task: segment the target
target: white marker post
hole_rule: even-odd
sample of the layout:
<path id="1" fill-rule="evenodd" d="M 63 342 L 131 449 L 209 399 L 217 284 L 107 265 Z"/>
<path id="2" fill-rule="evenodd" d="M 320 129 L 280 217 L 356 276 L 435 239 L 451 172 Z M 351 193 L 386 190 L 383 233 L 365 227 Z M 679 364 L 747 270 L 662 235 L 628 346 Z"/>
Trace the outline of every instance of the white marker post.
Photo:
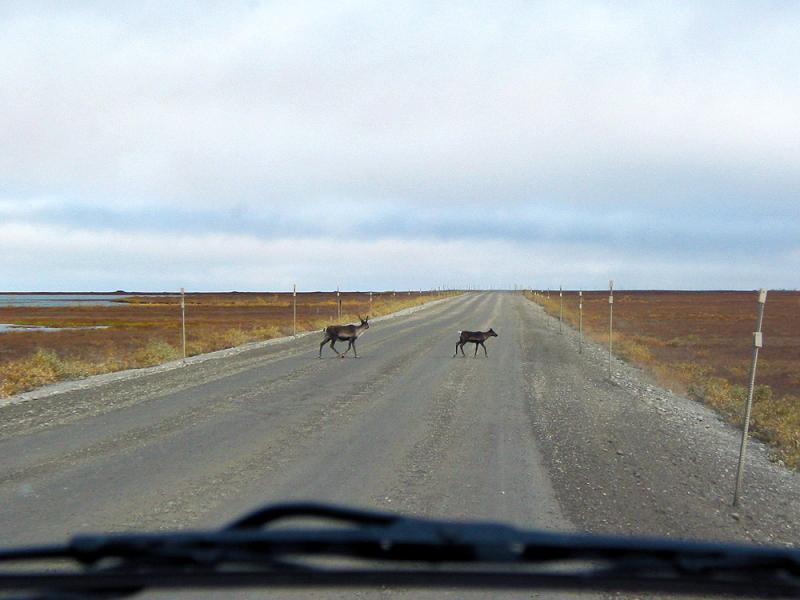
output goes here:
<path id="1" fill-rule="evenodd" d="M 609 280 L 609 289 L 610 291 L 608 299 L 609 305 L 609 341 L 608 364 L 608 375 L 610 379 L 612 375 L 612 368 L 611 366 L 612 362 L 613 340 L 613 280 Z"/>
<path id="2" fill-rule="evenodd" d="M 582 291 L 579 291 L 578 295 L 579 299 L 579 354 L 582 354 L 582 296 Z"/>
<path id="3" fill-rule="evenodd" d="M 369 313 L 372 314 L 373 298 L 373 293 L 371 290 L 369 293 Z"/>
<path id="4" fill-rule="evenodd" d="M 296 284 L 293 284 L 293 337 L 296 337 L 296 315 L 297 311 L 296 310 L 297 306 L 296 299 L 297 295 L 296 288 Z"/>
<path id="5" fill-rule="evenodd" d="M 748 391 L 748 396 L 746 404 L 742 435 L 733 502 L 733 506 L 737 506 L 743 477 L 743 471 L 752 406 L 756 369 L 759 350 L 763 344 L 762 331 L 761 333 L 763 316 L 767 293 L 767 289 L 760 289 L 758 299 L 758 313 L 756 326 L 756 330 L 753 334 L 753 350 L 749 382 Z"/>
<path id="6" fill-rule="evenodd" d="M 563 290 L 561 285 L 559 288 L 560 310 L 559 317 L 559 333 L 562 334 L 563 332 L 562 324 L 563 322 Z"/>
<path id="7" fill-rule="evenodd" d="M 550 315 L 546 312 L 546 308 L 545 311 L 546 323 L 546 327 L 549 331 L 551 322 L 549 318 Z M 545 301 L 549 301 L 550 297 L 549 293 L 549 289 L 545 294 Z"/>
<path id="8" fill-rule="evenodd" d="M 185 289 L 181 286 L 181 317 L 182 339 L 182 350 L 183 360 L 185 364 L 186 358 L 186 338 L 185 315 Z"/>
<path id="9" fill-rule="evenodd" d="M 339 287 L 337 285 L 337 290 L 336 294 L 337 300 L 337 320 L 341 322 L 341 303 Z"/>

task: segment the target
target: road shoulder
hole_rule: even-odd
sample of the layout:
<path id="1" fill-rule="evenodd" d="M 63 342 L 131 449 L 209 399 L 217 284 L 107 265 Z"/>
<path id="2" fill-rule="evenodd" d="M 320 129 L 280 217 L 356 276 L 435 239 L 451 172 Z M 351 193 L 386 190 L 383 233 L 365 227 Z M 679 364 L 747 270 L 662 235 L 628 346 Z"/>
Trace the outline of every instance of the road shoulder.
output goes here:
<path id="1" fill-rule="evenodd" d="M 712 410 L 692 400 L 655 386 L 641 371 L 615 358 L 612 362 L 612 378 L 608 379 L 607 350 L 584 339 L 584 354 L 578 354 L 577 333 L 567 326 L 560 335 L 557 321 L 533 303 L 521 299 L 517 308 L 525 325 L 526 345 L 525 360 L 530 399 L 531 420 L 538 435 L 560 501 L 571 521 L 588 531 L 690 538 L 734 540 L 788 544 L 800 543 L 800 475 L 771 462 L 764 444 L 752 443 L 746 466 L 744 497 L 738 508 L 731 506 L 740 434 L 720 419 Z"/>

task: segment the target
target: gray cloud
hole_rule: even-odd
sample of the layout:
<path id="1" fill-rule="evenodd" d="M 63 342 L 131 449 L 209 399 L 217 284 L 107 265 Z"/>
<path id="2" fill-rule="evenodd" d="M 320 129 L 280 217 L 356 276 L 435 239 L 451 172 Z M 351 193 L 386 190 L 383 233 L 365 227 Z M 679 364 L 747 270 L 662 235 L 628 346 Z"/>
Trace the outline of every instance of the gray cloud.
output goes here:
<path id="1" fill-rule="evenodd" d="M 41 200 L 29 203 L 0 203 L 0 215 L 22 223 L 73 228 L 87 228 L 143 235 L 149 232 L 179 236 L 188 231 L 198 234 L 244 235 L 263 240 L 286 238 L 306 240 L 335 236 L 342 223 L 352 231 L 344 237 L 368 241 L 398 239 L 434 241 L 441 240 L 510 241 L 521 245 L 539 243 L 565 244 L 622 251 L 635 246 L 637 254 L 668 253 L 674 257 L 702 253 L 707 257 L 757 254 L 767 257 L 773 253 L 790 251 L 798 246 L 796 222 L 786 215 L 762 214 L 756 210 L 745 213 L 727 210 L 723 202 L 713 206 L 674 211 L 669 208 L 615 209 L 536 204 L 506 208 L 479 208 L 469 206 L 460 211 L 437 207 L 416 209 L 412 212 L 390 204 L 373 203 L 366 211 L 355 202 L 317 202 L 295 210 L 281 206 L 265 209 L 244 204 L 226 210 L 169 208 L 157 211 L 139 208 L 102 208 Z M 756 245 L 741 243 L 748 238 L 758 241 Z"/>
<path id="2" fill-rule="evenodd" d="M 798 254 L 800 167 L 800 49 L 800 8 L 784 4 L 716 3 L 681 7 L 662 3 L 475 3 L 454 7 L 424 3 L 379 4 L 319 2 L 113 7 L 105 3 L 2 5 L 0 13 L 0 224 L 28 230 L 39 243 L 46 232 L 76 233 L 98 240 L 110 232 L 163 245 L 158 264 L 183 269 L 169 260 L 171 236 L 200 240 L 212 235 L 264 245 L 288 239 L 313 247 L 345 241 L 408 248 L 444 244 L 449 249 L 424 272 L 375 270 L 432 286 L 452 272 L 504 286 L 510 278 L 559 277 L 527 258 L 532 251 L 561 263 L 562 277 L 591 280 L 604 270 L 629 273 L 630 286 L 693 286 L 702 281 L 723 287 L 792 286 L 796 277 L 790 260 Z M 6 246 L 48 273 L 40 287 L 62 280 L 71 264 L 75 280 L 102 287 L 136 252 L 118 254 L 120 264 L 80 269 L 92 260 L 68 246 L 56 273 L 19 246 Z M 483 261 L 470 274 L 453 256 L 480 243 L 503 247 L 501 265 Z M 315 253 L 306 253 L 308 276 L 324 279 L 332 265 Z M 281 272 L 300 270 L 287 253 Z M 0 271 L 5 282 L 24 275 Z M 224 278 L 235 288 L 236 267 Z"/>

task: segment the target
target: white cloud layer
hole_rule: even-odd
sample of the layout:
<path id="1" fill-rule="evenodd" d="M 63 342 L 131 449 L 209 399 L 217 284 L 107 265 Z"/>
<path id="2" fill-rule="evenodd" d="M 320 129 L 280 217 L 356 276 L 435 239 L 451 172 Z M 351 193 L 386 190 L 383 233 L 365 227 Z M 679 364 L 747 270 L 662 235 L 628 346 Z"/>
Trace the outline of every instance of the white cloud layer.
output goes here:
<path id="1" fill-rule="evenodd" d="M 283 286 L 302 276 L 314 287 L 332 287 L 336 261 L 368 265 L 353 287 L 432 286 L 466 277 L 493 286 L 525 281 L 554 286 L 569 276 L 585 287 L 608 272 L 629 273 L 629 287 L 796 287 L 795 267 L 782 261 L 798 251 L 800 172 L 800 6 L 780 3 L 675 3 L 523 2 L 447 4 L 423 3 L 219 3 L 122 7 L 105 3 L 68 4 L 43 2 L 0 6 L 0 223 L 10 238 L 0 242 L 17 259 L 0 267 L 0 289 L 118 287 L 118 273 L 131 273 L 131 287 L 190 286 L 213 289 Z M 51 263 L 20 241 L 26 235 L 40 245 L 55 235 L 65 244 Z M 748 235 L 757 247 L 749 258 L 740 251 Z M 216 261 L 203 248 L 220 248 Z M 41 278 L 30 280 L 34 263 Z"/>

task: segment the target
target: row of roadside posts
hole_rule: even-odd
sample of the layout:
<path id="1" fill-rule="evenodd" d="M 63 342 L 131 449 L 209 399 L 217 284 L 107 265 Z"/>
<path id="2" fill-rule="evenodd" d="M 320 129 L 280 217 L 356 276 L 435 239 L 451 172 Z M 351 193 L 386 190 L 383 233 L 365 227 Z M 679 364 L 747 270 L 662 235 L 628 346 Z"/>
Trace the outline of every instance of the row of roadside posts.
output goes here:
<path id="1" fill-rule="evenodd" d="M 187 356 L 186 351 L 186 331 L 185 308 L 185 288 L 181 287 L 180 290 L 181 330 L 182 348 L 182 359 L 185 364 Z M 297 286 L 293 283 L 292 295 L 293 303 L 292 336 L 297 337 Z M 337 286 L 336 296 L 337 298 L 337 318 L 341 320 L 341 315 L 342 305 L 340 292 Z M 370 313 L 372 312 L 373 296 L 373 292 L 369 291 L 369 301 Z"/>
<path id="2" fill-rule="evenodd" d="M 185 288 L 181 287 L 180 292 L 181 326 L 182 346 L 182 353 L 184 364 L 186 360 L 186 334 L 185 311 Z M 292 336 L 297 337 L 297 286 L 293 283 L 292 296 L 293 301 Z M 342 303 L 341 294 L 338 286 L 336 291 L 337 319 L 341 321 L 342 309 Z M 369 314 L 372 314 L 373 298 L 373 292 L 369 291 Z M 396 291 L 391 294 L 396 297 Z M 422 289 L 418 293 L 422 295 Z M 408 294 L 412 294 L 409 290 Z"/>
<path id="3" fill-rule="evenodd" d="M 341 321 L 342 311 L 342 301 L 339 288 L 337 287 L 336 293 L 337 301 L 337 320 Z M 372 313 L 373 293 L 371 290 L 369 293 L 369 313 Z M 295 315 L 296 313 L 296 286 L 294 286 L 295 308 Z M 296 326 L 294 335 L 296 336 Z M 420 294 L 422 293 L 420 290 Z"/>
<path id="4" fill-rule="evenodd" d="M 760 289 L 758 294 L 756 327 L 752 337 L 752 356 L 748 386 L 748 393 L 746 402 L 733 500 L 733 506 L 737 506 L 739 502 L 743 480 L 744 467 L 751 414 L 759 349 L 763 346 L 762 323 L 767 294 L 767 289 Z M 609 308 L 608 345 L 608 378 L 612 378 L 613 328 L 613 310 L 614 300 L 613 291 L 614 281 L 610 279 L 608 301 Z M 582 355 L 583 343 L 583 298 L 582 291 L 578 291 L 578 307 L 579 343 L 578 350 Z M 563 333 L 563 287 L 559 285 L 559 333 Z"/>
<path id="5" fill-rule="evenodd" d="M 609 294 L 608 298 L 609 308 L 608 353 L 608 374 L 610 379 L 612 364 L 611 360 L 613 349 L 613 280 L 609 280 Z M 583 344 L 583 320 L 582 316 L 583 306 L 583 300 L 582 291 L 578 291 L 579 325 L 579 353 L 582 354 Z M 563 333 L 563 287 L 559 285 L 559 334 Z"/>
<path id="6" fill-rule="evenodd" d="M 758 299 L 756 328 L 753 333 L 752 346 L 752 356 L 747 397 L 740 448 L 733 502 L 734 507 L 738 505 L 743 479 L 744 463 L 746 454 L 748 434 L 751 415 L 759 350 L 763 345 L 762 326 L 764 310 L 767 296 L 767 289 L 760 289 Z M 608 301 L 609 307 L 608 350 L 608 377 L 612 376 L 613 330 L 613 280 L 610 280 Z M 185 364 L 186 357 L 185 288 L 181 287 L 180 293 L 182 355 Z M 583 298 L 582 291 L 578 291 L 579 322 L 579 353 L 583 352 Z M 293 284 L 292 296 L 293 300 L 293 337 L 297 336 L 297 293 L 296 284 Z M 559 332 L 563 334 L 563 289 L 560 285 L 559 290 L 560 305 L 559 314 Z M 342 307 L 340 291 L 337 286 L 336 296 L 337 300 L 337 316 L 340 320 Z M 369 291 L 369 304 L 371 313 L 373 298 L 373 293 Z"/>

